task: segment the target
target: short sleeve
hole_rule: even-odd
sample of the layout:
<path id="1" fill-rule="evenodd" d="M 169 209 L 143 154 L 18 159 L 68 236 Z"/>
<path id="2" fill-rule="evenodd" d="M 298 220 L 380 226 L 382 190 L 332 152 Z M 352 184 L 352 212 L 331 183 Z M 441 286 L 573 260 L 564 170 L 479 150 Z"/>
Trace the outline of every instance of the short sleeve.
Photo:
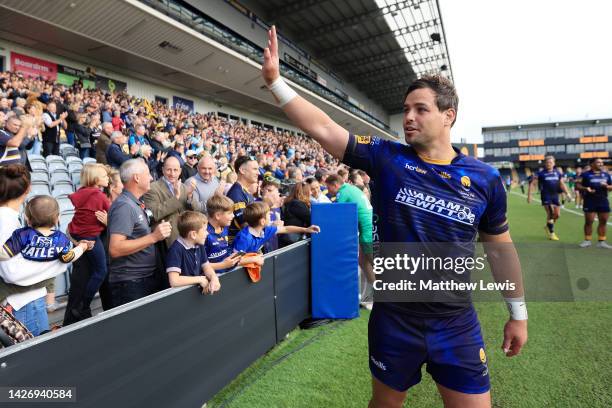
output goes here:
<path id="1" fill-rule="evenodd" d="M 132 217 L 132 210 L 128 203 L 124 202 L 116 202 L 110 208 L 108 228 L 110 234 L 119 234 L 127 237 L 132 235 L 134 227 L 134 221 Z"/>
<path id="2" fill-rule="evenodd" d="M 375 136 L 361 136 L 349 134 L 349 140 L 343 157 L 342 162 L 353 168 L 364 170 L 367 174 L 373 174 L 378 164 L 376 159 L 382 147 L 386 142 Z"/>
<path id="3" fill-rule="evenodd" d="M 204 245 L 200 245 L 198 249 L 200 253 L 200 265 L 203 266 L 209 262 L 208 259 L 205 246 Z"/>
<path id="4" fill-rule="evenodd" d="M 498 173 L 490 188 L 491 190 L 485 211 L 481 217 L 478 228 L 481 231 L 487 234 L 494 235 L 498 235 L 508 231 L 509 228 L 506 216 L 507 205 L 506 198 L 506 192 L 501 178 Z"/>
<path id="5" fill-rule="evenodd" d="M 249 243 L 247 239 L 245 234 L 240 231 L 237 235 L 233 243 L 234 252 L 235 251 L 239 251 L 250 252 Z"/>
<path id="6" fill-rule="evenodd" d="M 277 226 L 273 225 L 269 225 L 271 226 L 266 226 L 264 229 L 264 242 L 266 242 L 273 238 L 277 233 L 278 229 Z"/>
<path id="7" fill-rule="evenodd" d="M 12 257 L 20 253 L 23 247 L 21 240 L 21 229 L 14 231 L 10 238 L 4 243 L 4 250 Z"/>
<path id="8" fill-rule="evenodd" d="M 181 254 L 177 245 L 173 244 L 170 248 L 166 256 L 165 263 L 166 268 L 166 272 L 176 272 L 181 273 L 181 268 L 182 264 L 181 259 Z"/>

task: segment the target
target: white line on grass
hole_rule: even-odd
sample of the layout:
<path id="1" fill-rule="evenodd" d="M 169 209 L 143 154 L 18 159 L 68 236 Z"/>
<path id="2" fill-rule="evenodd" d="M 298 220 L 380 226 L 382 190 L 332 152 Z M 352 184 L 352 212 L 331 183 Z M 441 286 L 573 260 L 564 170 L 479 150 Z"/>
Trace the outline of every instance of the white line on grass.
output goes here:
<path id="1" fill-rule="evenodd" d="M 580 216 L 582 216 L 585 214 L 583 213 L 562 207 L 561 210 Z M 512 191 L 509 192 L 512 194 L 526 198 L 527 198 L 527 195 L 520 193 Z M 607 225 L 611 225 L 612 227 L 612 222 L 607 222 Z"/>

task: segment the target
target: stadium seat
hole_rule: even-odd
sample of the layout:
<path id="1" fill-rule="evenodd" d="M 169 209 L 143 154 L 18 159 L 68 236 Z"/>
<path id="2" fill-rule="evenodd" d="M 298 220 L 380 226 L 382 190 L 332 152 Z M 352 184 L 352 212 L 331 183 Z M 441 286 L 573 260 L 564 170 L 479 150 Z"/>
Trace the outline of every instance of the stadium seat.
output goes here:
<path id="1" fill-rule="evenodd" d="M 55 155 L 48 155 L 45 160 L 47 164 L 54 162 L 64 163 L 65 165 L 65 159 L 64 161 L 63 157 Z"/>
<path id="2" fill-rule="evenodd" d="M 64 196 L 68 196 L 68 195 L 73 193 L 74 192 L 73 188 L 72 183 L 59 182 L 59 183 L 54 185 L 53 187 L 52 196 L 56 198 Z"/>
<path id="3" fill-rule="evenodd" d="M 56 162 L 52 162 L 48 164 L 48 171 L 51 175 L 57 172 L 62 172 L 69 173 L 68 169 L 64 163 Z"/>
<path id="4" fill-rule="evenodd" d="M 68 165 L 68 169 L 70 173 L 76 172 L 80 172 L 83 166 L 81 162 L 80 161 L 78 162 L 69 162 Z"/>
<path id="5" fill-rule="evenodd" d="M 31 189 L 28 195 L 28 197 L 30 197 L 38 195 L 51 195 L 48 184 L 44 184 L 32 183 L 31 185 Z"/>
<path id="6" fill-rule="evenodd" d="M 60 181 L 65 181 L 71 184 L 72 184 L 72 181 L 68 172 L 57 171 L 50 174 L 50 185 L 55 185 Z"/>
<path id="7" fill-rule="evenodd" d="M 74 209 L 68 209 L 61 211 L 60 216 L 60 223 L 59 221 L 60 230 L 65 233 L 67 231 L 68 225 L 71 221 L 74 215 Z"/>
<path id="8" fill-rule="evenodd" d="M 96 159 L 94 158 L 84 158 L 83 160 L 83 164 L 92 163 L 96 163 Z"/>
<path id="9" fill-rule="evenodd" d="M 74 207 L 72 203 L 68 198 L 64 197 L 58 197 L 57 200 L 60 210 L 60 225 L 61 223 L 61 219 L 63 214 L 71 213 L 70 219 L 72 219 L 72 215 L 74 215 Z"/>
<path id="10" fill-rule="evenodd" d="M 80 172 L 73 172 L 75 173 L 71 173 L 71 176 L 72 182 L 75 188 L 75 190 L 79 188 L 80 186 Z"/>
<path id="11" fill-rule="evenodd" d="M 32 183 L 39 182 L 46 184 L 48 184 L 49 180 L 49 178 L 48 173 L 44 172 L 35 171 L 30 174 L 30 175 Z"/>
<path id="12" fill-rule="evenodd" d="M 37 161 L 39 160 L 31 161 L 30 159 L 30 165 L 33 171 L 37 171 L 46 172 L 48 171 L 47 166 L 47 165 L 44 161 Z"/>
<path id="13" fill-rule="evenodd" d="M 76 156 L 67 156 L 65 160 L 68 165 L 70 165 L 70 163 L 82 163 L 82 161 L 80 157 Z"/>
<path id="14" fill-rule="evenodd" d="M 27 156 L 30 162 L 35 161 L 40 161 L 45 162 L 45 158 L 42 155 L 36 154 L 27 153 Z"/>

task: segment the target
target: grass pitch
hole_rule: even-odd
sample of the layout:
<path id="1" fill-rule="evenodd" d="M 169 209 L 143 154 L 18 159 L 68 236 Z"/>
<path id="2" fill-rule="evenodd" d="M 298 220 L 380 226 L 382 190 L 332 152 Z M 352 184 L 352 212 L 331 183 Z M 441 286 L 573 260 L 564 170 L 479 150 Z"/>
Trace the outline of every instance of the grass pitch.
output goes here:
<path id="1" fill-rule="evenodd" d="M 506 359 L 501 350 L 502 330 L 508 313 L 502 303 L 481 302 L 476 305 L 486 343 L 492 387 L 493 406 L 507 408 L 560 407 L 612 407 L 612 332 L 610 325 L 612 318 L 612 259 L 606 250 L 593 248 L 577 251 L 574 246 L 582 240 L 582 216 L 563 210 L 556 231 L 560 238 L 559 242 L 546 241 L 544 237 L 544 211 L 537 205 L 528 205 L 523 197 L 509 193 L 509 218 L 512 236 L 516 244 L 531 243 L 569 249 L 565 253 L 570 289 L 578 301 L 568 302 L 529 302 L 529 340 L 521 356 Z M 344 322 L 339 321 L 326 326 L 306 331 L 294 330 L 287 339 L 261 358 L 209 402 L 208 407 L 254 408 L 262 407 L 366 407 L 370 396 L 370 378 L 367 357 L 367 324 L 369 313 L 362 309 L 360 318 Z M 429 375 L 423 369 L 423 381 L 409 391 L 405 407 L 442 407 L 442 402 Z M 579 212 L 571 204 L 567 209 Z M 524 269 L 524 274 L 537 272 Z"/>

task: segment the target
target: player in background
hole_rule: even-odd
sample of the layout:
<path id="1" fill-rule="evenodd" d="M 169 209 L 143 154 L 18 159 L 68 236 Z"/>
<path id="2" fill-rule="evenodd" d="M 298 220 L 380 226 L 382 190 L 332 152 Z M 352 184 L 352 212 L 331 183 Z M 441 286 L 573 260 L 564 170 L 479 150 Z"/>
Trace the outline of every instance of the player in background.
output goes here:
<path id="1" fill-rule="evenodd" d="M 528 187 L 527 202 L 530 203 L 532 191 L 537 183 L 541 196 L 541 201 L 546 213 L 546 222 L 545 229 L 546 235 L 549 240 L 558 241 L 559 239 L 554 231 L 554 227 L 560 215 L 559 193 L 563 192 L 569 197 L 571 197 L 566 185 L 563 181 L 561 172 L 555 168 L 555 158 L 552 156 L 546 156 L 545 161 L 545 168 L 537 173 Z"/>
<path id="2" fill-rule="evenodd" d="M 583 173 L 577 181 L 576 188 L 582 193 L 584 202 L 583 209 L 585 218 L 584 231 L 584 240 L 580 245 L 581 249 L 591 246 L 593 224 L 596 216 L 598 217 L 598 242 L 597 247 L 607 249 L 612 249 L 612 246 L 606 242 L 606 228 L 609 217 L 610 208 L 608 198 L 608 194 L 612 189 L 612 176 L 604 169 L 602 158 L 593 158 L 590 163 L 590 170 Z"/>

